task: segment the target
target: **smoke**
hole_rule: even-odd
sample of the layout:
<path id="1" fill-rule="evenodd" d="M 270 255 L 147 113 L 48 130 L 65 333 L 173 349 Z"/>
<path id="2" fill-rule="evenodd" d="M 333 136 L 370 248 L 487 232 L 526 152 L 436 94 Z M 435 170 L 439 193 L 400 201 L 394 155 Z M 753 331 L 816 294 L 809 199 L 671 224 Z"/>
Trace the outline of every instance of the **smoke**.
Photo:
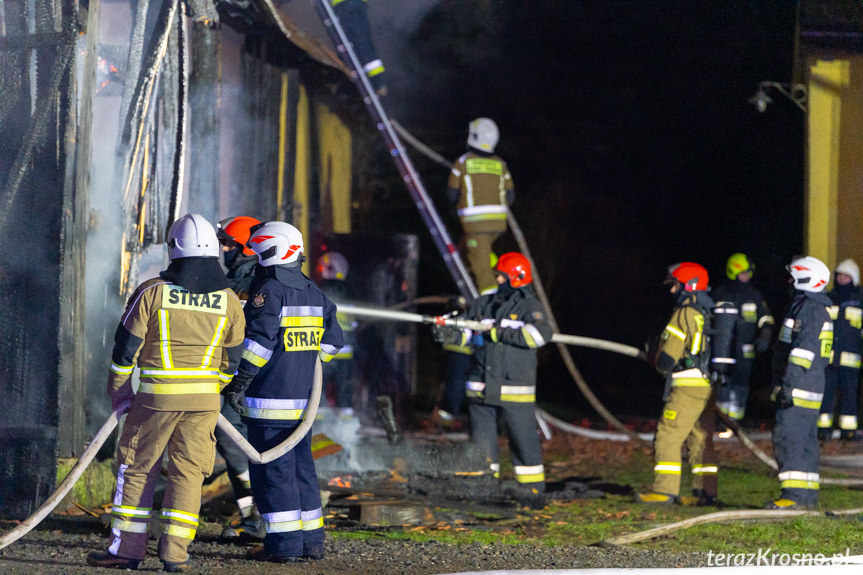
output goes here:
<path id="1" fill-rule="evenodd" d="M 379 57 L 384 63 L 386 70 L 389 96 L 385 104 L 389 113 L 395 118 L 404 117 L 406 122 L 411 112 L 403 96 L 409 92 L 408 87 L 418 84 L 423 84 L 423 71 L 413 67 L 404 56 L 409 53 L 408 44 L 411 36 L 427 13 L 441 3 L 441 0 L 376 0 L 369 3 L 369 17 L 373 40 Z"/>
<path id="2" fill-rule="evenodd" d="M 87 363 L 85 368 L 88 420 L 88 433 L 93 433 L 111 411 L 105 392 L 105 383 L 110 365 L 114 331 L 123 310 L 123 301 L 119 294 L 119 278 L 123 229 L 122 191 L 116 188 L 115 176 L 118 159 L 116 149 L 120 134 L 124 71 L 109 76 L 104 73 L 97 78 L 100 88 L 94 96 L 91 131 L 92 153 L 90 170 L 89 219 L 86 254 L 86 321 Z M 121 3 L 108 3 L 101 6 L 99 32 L 99 55 L 117 69 L 124 70 L 132 24 L 128 5 Z"/>
<path id="3" fill-rule="evenodd" d="M 356 417 L 340 417 L 333 409 L 321 407 L 318 412 L 318 417 L 314 424 L 312 433 L 323 433 L 341 446 L 343 450 L 337 454 L 325 458 L 334 462 L 338 461 L 336 469 L 359 472 L 368 470 L 359 460 L 359 438 L 360 420 Z"/>
<path id="4" fill-rule="evenodd" d="M 422 70 L 413 70 L 404 57 L 408 43 L 412 34 L 427 13 L 441 3 L 442 0 L 374 0 L 368 3 L 368 10 L 372 39 L 378 56 L 383 62 L 385 67 L 390 96 L 385 103 L 388 112 L 395 116 L 410 112 L 404 106 L 400 94 L 405 94 L 409 85 L 422 82 Z M 307 36 L 327 46 L 333 47 L 329 37 L 321 22 L 314 5 L 320 0 L 283 0 L 277 3 L 277 8 L 282 17 L 288 19 Z"/>

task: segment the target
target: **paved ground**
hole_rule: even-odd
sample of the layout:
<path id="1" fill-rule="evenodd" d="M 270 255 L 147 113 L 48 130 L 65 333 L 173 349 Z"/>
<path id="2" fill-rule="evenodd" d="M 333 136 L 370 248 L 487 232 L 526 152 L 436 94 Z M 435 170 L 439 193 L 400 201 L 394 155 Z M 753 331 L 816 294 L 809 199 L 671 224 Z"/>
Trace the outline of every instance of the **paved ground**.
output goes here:
<path id="1" fill-rule="evenodd" d="M 330 538 L 327 543 L 327 556 L 321 561 L 286 565 L 262 564 L 243 559 L 246 547 L 221 543 L 212 535 L 204 535 L 192 545 L 193 573 L 211 575 L 268 575 L 292 573 L 307 575 L 363 575 L 398 574 L 423 575 L 480 571 L 527 569 L 565 569 L 611 567 L 694 567 L 706 565 L 707 555 L 647 551 L 618 548 L 579 547 L 547 547 L 531 545 L 452 545 L 437 543 L 417 543 L 382 540 L 362 541 Z M 103 550 L 107 543 L 106 530 L 96 519 L 88 518 L 59 522 L 53 520 L 43 529 L 32 533 L 0 552 L 0 573 L 11 575 L 76 575 L 88 573 L 119 573 L 115 570 L 89 568 L 85 562 L 87 552 L 94 550 Z M 155 554 L 155 542 L 152 542 L 150 554 L 138 571 L 151 572 L 161 570 Z"/>

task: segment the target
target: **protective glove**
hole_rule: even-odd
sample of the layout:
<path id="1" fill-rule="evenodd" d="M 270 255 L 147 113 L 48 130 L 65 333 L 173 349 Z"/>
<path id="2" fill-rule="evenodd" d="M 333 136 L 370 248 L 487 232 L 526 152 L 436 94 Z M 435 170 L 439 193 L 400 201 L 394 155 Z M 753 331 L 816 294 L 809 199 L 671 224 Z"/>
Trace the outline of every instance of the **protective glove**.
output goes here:
<path id="1" fill-rule="evenodd" d="M 126 383 L 121 387 L 110 394 L 112 407 L 112 410 L 115 410 L 125 402 L 134 400 L 135 395 L 130 383 Z"/>
<path id="2" fill-rule="evenodd" d="M 244 393 L 249 386 L 255 375 L 248 372 L 238 370 L 229 384 L 223 389 L 221 393 L 234 411 L 242 416 L 243 413 Z"/>
<path id="3" fill-rule="evenodd" d="M 659 345 L 661 336 L 657 334 L 647 339 L 643 345 L 643 350 L 645 353 L 646 361 L 650 367 L 655 368 L 658 357 Z"/>
<path id="4" fill-rule="evenodd" d="M 786 409 L 791 407 L 794 405 L 792 396 L 790 391 L 783 386 L 778 385 L 773 387 L 770 397 L 770 400 L 773 402 L 777 409 Z"/>
<path id="5" fill-rule="evenodd" d="M 483 337 L 485 341 L 496 343 L 499 341 L 499 333 L 497 328 L 493 326 L 490 330 L 482 332 Z"/>
<path id="6" fill-rule="evenodd" d="M 769 330 L 764 330 L 759 336 L 753 343 L 755 352 L 761 354 L 766 353 L 770 347 L 771 334 Z"/>

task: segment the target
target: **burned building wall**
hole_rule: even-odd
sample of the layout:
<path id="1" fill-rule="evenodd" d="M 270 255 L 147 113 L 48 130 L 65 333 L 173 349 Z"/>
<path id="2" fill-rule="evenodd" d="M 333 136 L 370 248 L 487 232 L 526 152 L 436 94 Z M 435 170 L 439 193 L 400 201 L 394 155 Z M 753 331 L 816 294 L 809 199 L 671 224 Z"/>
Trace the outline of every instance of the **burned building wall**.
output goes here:
<path id="1" fill-rule="evenodd" d="M 83 412 L 77 403 L 79 396 L 81 350 L 74 340 L 83 319 L 79 304 L 81 258 L 77 247 L 87 201 L 76 193 L 75 163 L 76 121 L 75 65 L 79 39 L 77 2 L 43 1 L 3 3 L 0 32 L 0 204 L 0 369 L 5 411 L 0 427 L 0 511 L 5 517 L 22 518 L 31 513 L 54 488 L 57 453 L 71 454 L 70 443 L 81 439 Z"/>

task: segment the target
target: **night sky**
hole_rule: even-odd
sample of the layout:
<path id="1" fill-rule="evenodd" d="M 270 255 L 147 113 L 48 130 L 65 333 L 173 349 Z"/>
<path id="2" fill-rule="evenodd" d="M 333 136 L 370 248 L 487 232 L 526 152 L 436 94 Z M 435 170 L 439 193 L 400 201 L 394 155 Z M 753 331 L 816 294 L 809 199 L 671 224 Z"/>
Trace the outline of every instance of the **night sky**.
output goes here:
<path id="1" fill-rule="evenodd" d="M 388 108 L 405 127 L 446 157 L 455 158 L 464 151 L 467 123 L 477 115 L 495 118 L 502 132 L 498 152 L 510 164 L 518 196 L 512 209 L 526 235 L 562 331 L 638 345 L 663 328 L 672 302 L 661 282 L 668 264 L 691 259 L 708 267 L 714 287 L 724 280 L 724 262 L 733 251 L 748 252 L 757 265 L 754 283 L 764 291 L 777 316 L 786 302 L 785 263 L 802 250 L 805 114 L 791 102 L 774 93 L 774 103 L 761 115 L 748 101 L 762 79 L 790 83 L 794 69 L 794 2 L 522 1 L 446 0 L 425 15 L 402 58 L 387 64 L 393 72 Z M 649 369 L 629 359 L 600 352 L 572 349 L 577 363 L 596 393 L 618 411 L 653 413 L 660 406 L 661 382 Z M 400 231 L 418 233 L 423 246 L 423 294 L 456 291 L 454 286 L 434 279 L 447 274 L 404 189 L 395 181 L 390 193 L 405 200 L 380 215 Z M 539 399 L 561 401 L 575 409 L 584 403 L 553 348 L 542 352 Z M 416 158 L 427 187 L 445 212 L 446 169 Z M 511 239 L 502 241 L 500 252 L 517 248 Z M 765 370 L 759 367 L 759 387 L 766 387 Z"/>

